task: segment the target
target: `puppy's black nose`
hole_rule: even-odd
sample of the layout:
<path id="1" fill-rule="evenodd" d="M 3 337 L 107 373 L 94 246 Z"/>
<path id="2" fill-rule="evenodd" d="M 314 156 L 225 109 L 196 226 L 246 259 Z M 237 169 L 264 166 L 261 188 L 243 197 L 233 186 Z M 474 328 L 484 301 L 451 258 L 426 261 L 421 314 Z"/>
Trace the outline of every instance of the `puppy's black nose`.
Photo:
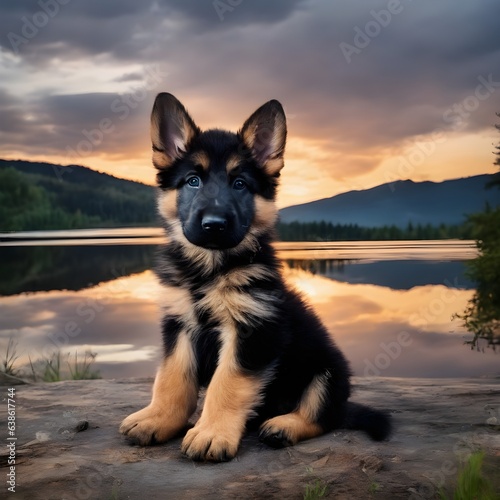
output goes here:
<path id="1" fill-rule="evenodd" d="M 214 233 L 219 232 L 224 232 L 227 227 L 227 223 L 226 219 L 220 216 L 216 215 L 207 215 L 203 217 L 203 218 L 201 223 L 202 227 L 205 231 Z"/>

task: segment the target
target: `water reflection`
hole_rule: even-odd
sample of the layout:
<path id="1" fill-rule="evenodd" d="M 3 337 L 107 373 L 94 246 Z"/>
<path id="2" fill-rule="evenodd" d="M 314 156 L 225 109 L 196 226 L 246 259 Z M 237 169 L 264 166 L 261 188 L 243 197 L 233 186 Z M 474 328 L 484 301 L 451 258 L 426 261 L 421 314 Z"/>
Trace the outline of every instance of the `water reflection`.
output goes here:
<path id="1" fill-rule="evenodd" d="M 82 353 L 88 349 L 98 353 L 98 367 L 104 377 L 139 376 L 153 375 L 156 367 L 154 360 L 157 355 L 160 338 L 158 330 L 159 315 L 155 300 L 158 295 L 158 285 L 152 271 L 145 271 L 139 274 L 120 278 L 78 291 L 57 291 L 41 292 L 5 297 L 0 300 L 0 335 L 4 340 L 13 334 L 19 339 L 21 362 L 28 363 L 28 356 L 34 359 L 50 356 L 51 352 L 60 349 L 63 353 L 77 350 Z"/>
<path id="2" fill-rule="evenodd" d="M 2 293 L 9 296 L 0 297 L 0 343 L 14 334 L 19 340 L 23 362 L 59 349 L 63 352 L 91 349 L 98 353 L 97 366 L 103 377 L 154 376 L 160 351 L 159 312 L 155 302 L 161 289 L 150 269 L 155 250 L 153 246 L 96 246 L 0 248 Z M 403 260 L 383 261 L 320 259 L 315 249 L 314 260 L 286 260 L 285 272 L 289 280 L 307 296 L 349 359 L 356 374 L 409 377 L 467 377 L 498 375 L 498 356 L 491 352 L 472 352 L 463 345 L 463 338 L 468 335 L 462 328 L 459 320 L 451 320 L 453 313 L 462 310 L 474 292 L 464 276 L 462 262 Z"/>
<path id="3" fill-rule="evenodd" d="M 11 295 L 26 292 L 56 290 L 78 290 L 134 273 L 140 272 L 151 268 L 155 249 L 150 245 L 105 246 L 107 245 L 91 246 L 42 246 L 0 247 L 0 295 Z"/>
<path id="4" fill-rule="evenodd" d="M 472 352 L 463 345 L 464 337 L 471 336 L 461 327 L 461 320 L 451 318 L 470 298 L 474 291 L 454 288 L 444 285 L 415 286 L 408 290 L 398 290 L 370 284 L 353 284 L 337 282 L 320 275 L 313 275 L 309 272 L 290 268 L 287 274 L 290 280 L 310 298 L 320 316 L 349 359 L 356 375 L 372 375 L 406 377 L 479 377 L 499 374 L 498 357 L 492 351 Z"/>
<path id="5" fill-rule="evenodd" d="M 320 274 L 338 281 L 354 284 L 374 284 L 399 290 L 407 290 L 417 286 L 446 284 L 455 288 L 468 289 L 474 289 L 474 284 L 464 273 L 463 261 L 422 260 L 414 260 L 370 261 L 366 259 L 358 259 L 298 260 L 286 260 L 288 267 L 308 270 L 314 274 Z"/>

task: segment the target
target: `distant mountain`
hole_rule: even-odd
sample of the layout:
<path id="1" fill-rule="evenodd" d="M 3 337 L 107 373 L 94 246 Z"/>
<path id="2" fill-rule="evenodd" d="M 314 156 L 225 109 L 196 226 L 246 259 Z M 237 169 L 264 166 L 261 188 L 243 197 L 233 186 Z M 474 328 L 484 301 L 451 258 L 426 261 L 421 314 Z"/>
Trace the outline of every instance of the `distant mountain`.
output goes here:
<path id="1" fill-rule="evenodd" d="M 141 183 L 122 179 L 78 165 L 62 166 L 48 163 L 17 160 L 0 160 L 0 232 L 7 231 L 153 225 L 158 223 L 155 205 L 155 188 Z M 280 211 L 281 222 L 308 222 L 323 221 L 335 224 L 356 224 L 366 228 L 394 225 L 403 229 L 410 222 L 415 225 L 461 224 L 466 214 L 482 211 L 487 201 L 493 206 L 500 204 L 500 191 L 495 188 L 486 190 L 485 185 L 494 175 L 480 175 L 472 177 L 445 181 L 441 183 L 402 181 L 381 185 L 368 190 L 347 192 L 333 197 L 286 208 Z"/>
<path id="2" fill-rule="evenodd" d="M 312 202 L 288 207 L 280 210 L 280 219 L 282 223 L 326 221 L 335 224 L 356 224 L 363 227 L 378 227 L 386 225 L 394 225 L 400 228 L 406 227 L 410 222 L 415 225 L 461 224 L 465 219 L 465 215 L 481 211 L 485 208 L 486 201 L 492 206 L 500 205 L 500 192 L 497 188 L 485 189 L 485 184 L 492 179 L 494 175 L 479 175 L 471 177 L 455 179 L 437 183 L 433 182 L 414 182 L 410 180 L 389 183 L 365 190 L 348 192 Z"/>
<path id="3" fill-rule="evenodd" d="M 152 225 L 157 223 L 154 188 L 141 183 L 122 179 L 81 166 L 75 165 L 64 166 L 47 163 L 9 160 L 0 160 L 0 231 L 7 231 L 101 227 Z"/>

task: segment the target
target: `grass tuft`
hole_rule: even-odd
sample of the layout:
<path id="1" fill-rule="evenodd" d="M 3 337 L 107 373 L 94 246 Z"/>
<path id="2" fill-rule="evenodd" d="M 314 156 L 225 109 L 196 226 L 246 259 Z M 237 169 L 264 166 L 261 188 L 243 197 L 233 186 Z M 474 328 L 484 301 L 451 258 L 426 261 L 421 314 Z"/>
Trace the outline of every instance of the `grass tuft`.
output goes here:
<path id="1" fill-rule="evenodd" d="M 327 484 L 323 483 L 322 481 L 318 479 L 313 483 L 306 485 L 304 496 L 303 495 L 304 500 L 314 500 L 325 497 L 326 492 L 327 488 Z"/>
<path id="2" fill-rule="evenodd" d="M 60 351 L 58 351 L 54 353 L 53 352 L 50 358 L 43 358 L 44 367 L 42 376 L 42 380 L 46 382 L 57 382 L 62 380 L 61 375 L 61 355 Z"/>
<path id="3" fill-rule="evenodd" d="M 18 353 L 18 341 L 11 337 L 8 342 L 7 346 L 3 355 L 0 355 L 0 371 L 9 375 L 16 376 L 24 376 L 31 379 L 35 382 L 39 381 L 50 382 L 56 382 L 69 379 L 72 380 L 82 380 L 97 379 L 101 378 L 99 371 L 93 368 L 97 354 L 88 350 L 84 352 L 83 359 L 78 353 L 62 355 L 60 351 L 54 352 L 48 356 L 34 360 L 28 355 L 29 366 L 24 367 L 24 369 L 16 367 L 16 362 L 20 356 Z M 28 373 L 23 372 L 27 370 Z"/>
<path id="4" fill-rule="evenodd" d="M 494 493 L 493 488 L 489 480 L 483 474 L 482 468 L 485 455 L 484 451 L 479 451 L 472 454 L 465 465 L 460 469 L 456 486 L 452 496 L 453 500 L 498 500 L 500 497 Z M 449 498 L 442 489 L 440 495 L 441 500 L 446 500 Z"/>
<path id="5" fill-rule="evenodd" d="M 369 492 L 372 496 L 373 495 L 378 492 L 381 488 L 381 485 L 378 483 L 374 481 L 373 480 L 369 487 Z"/>
<path id="6" fill-rule="evenodd" d="M 1 370 L 5 374 L 13 376 L 18 376 L 19 370 L 15 368 L 15 364 L 20 355 L 17 353 L 18 347 L 18 342 L 12 335 L 9 339 L 2 361 Z"/>
<path id="7" fill-rule="evenodd" d="M 87 350 L 84 355 L 83 361 L 78 361 L 78 353 L 76 350 L 74 356 L 73 364 L 69 362 L 70 355 L 68 355 L 68 362 L 67 362 L 70 374 L 72 380 L 81 380 L 96 379 L 101 378 L 98 370 L 92 370 L 92 365 L 94 364 L 97 353 L 92 353 L 91 351 Z"/>

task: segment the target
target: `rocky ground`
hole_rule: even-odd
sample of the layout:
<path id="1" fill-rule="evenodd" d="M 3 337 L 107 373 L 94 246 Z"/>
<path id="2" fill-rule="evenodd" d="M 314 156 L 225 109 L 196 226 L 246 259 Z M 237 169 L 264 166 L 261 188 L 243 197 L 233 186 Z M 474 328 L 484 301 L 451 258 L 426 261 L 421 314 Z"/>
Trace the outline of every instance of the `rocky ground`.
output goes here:
<path id="1" fill-rule="evenodd" d="M 331 433 L 283 450 L 273 450 L 260 443 L 255 435 L 245 436 L 236 460 L 228 463 L 215 464 L 195 463 L 183 457 L 179 450 L 181 437 L 165 445 L 144 448 L 129 445 L 118 432 L 119 423 L 125 416 L 149 403 L 152 379 L 78 381 L 15 386 L 16 414 L 16 438 L 15 493 L 8 493 L 5 478 L 9 470 L 9 448 L 2 444 L 0 454 L 4 474 L 1 497 L 24 499 L 97 499 L 110 500 L 133 499 L 303 499 L 306 491 L 314 489 L 325 498 L 347 499 L 436 498 L 442 484 L 451 491 L 461 463 L 471 452 L 480 449 L 486 451 L 485 472 L 500 492 L 500 380 L 455 380 L 375 378 L 358 378 L 353 399 L 382 408 L 389 408 L 393 415 L 395 431 L 389 442 L 373 443 L 361 432 L 343 431 Z M 0 410 L 2 443 L 10 444 L 7 428 L 7 381 L 3 381 Z"/>

